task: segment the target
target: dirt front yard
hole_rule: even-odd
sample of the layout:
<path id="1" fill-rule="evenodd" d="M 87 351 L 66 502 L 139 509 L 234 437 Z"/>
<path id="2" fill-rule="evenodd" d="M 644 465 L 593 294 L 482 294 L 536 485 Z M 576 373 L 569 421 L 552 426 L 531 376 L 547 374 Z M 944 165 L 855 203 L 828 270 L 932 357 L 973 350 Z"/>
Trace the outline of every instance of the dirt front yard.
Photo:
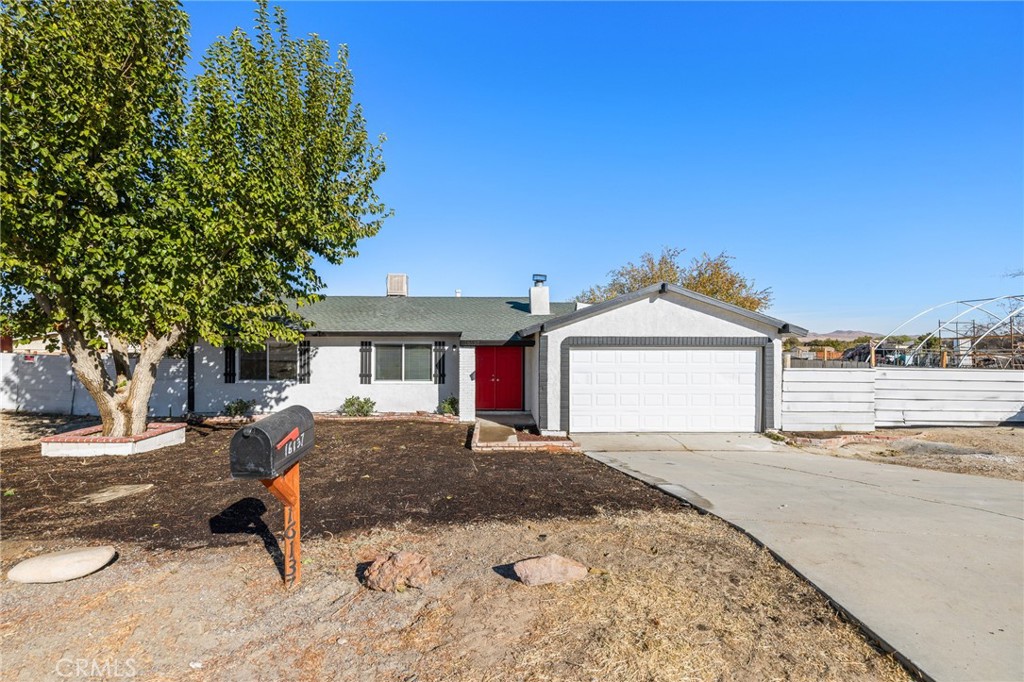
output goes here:
<path id="1" fill-rule="evenodd" d="M 303 584 L 286 594 L 275 563 L 281 508 L 255 481 L 231 481 L 227 473 L 228 429 L 190 429 L 186 444 L 133 458 L 42 459 L 37 445 L 4 451 L 3 539 L 0 566 L 6 572 L 18 559 L 79 544 L 113 543 L 121 554 L 113 565 L 81 580 L 49 585 L 0 584 L 4 680 L 64 679 L 77 665 L 145 680 L 703 680 L 707 679 L 908 680 L 902 668 L 870 646 L 854 627 L 842 621 L 813 589 L 728 525 L 579 455 L 478 454 L 465 449 L 466 427 L 416 422 L 317 423 L 317 448 L 303 463 Z M 392 594 L 368 591 L 358 577 L 374 555 L 401 549 L 421 552 L 431 558 L 435 577 L 425 589 Z M 510 578 L 508 565 L 516 559 L 553 552 L 577 559 L 595 569 L 583 582 L 530 588 Z M 105 503 L 79 503 L 85 496 L 113 485 L 153 484 L 152 488 Z"/>
<path id="2" fill-rule="evenodd" d="M 836 447 L 798 446 L 809 452 L 833 456 L 848 457 L 928 469 L 1017 480 L 1024 480 L 1024 426 L 993 426 L 989 427 L 942 427 L 895 429 L 879 429 L 874 433 L 894 438 L 890 440 L 848 444 Z"/>

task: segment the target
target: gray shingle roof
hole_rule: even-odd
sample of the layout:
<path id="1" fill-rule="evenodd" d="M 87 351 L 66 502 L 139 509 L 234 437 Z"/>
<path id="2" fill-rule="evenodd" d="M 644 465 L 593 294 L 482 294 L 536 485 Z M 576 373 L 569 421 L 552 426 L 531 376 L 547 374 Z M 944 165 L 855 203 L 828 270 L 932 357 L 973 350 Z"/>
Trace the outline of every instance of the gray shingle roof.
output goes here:
<path id="1" fill-rule="evenodd" d="M 461 333 L 462 341 L 483 342 L 501 342 L 520 339 L 516 330 L 574 311 L 576 303 L 570 302 L 551 302 L 551 315 L 530 315 L 528 298 L 492 297 L 393 297 L 371 296 L 325 296 L 321 301 L 297 311 L 313 324 L 308 331 L 358 334 L 393 333 Z"/>

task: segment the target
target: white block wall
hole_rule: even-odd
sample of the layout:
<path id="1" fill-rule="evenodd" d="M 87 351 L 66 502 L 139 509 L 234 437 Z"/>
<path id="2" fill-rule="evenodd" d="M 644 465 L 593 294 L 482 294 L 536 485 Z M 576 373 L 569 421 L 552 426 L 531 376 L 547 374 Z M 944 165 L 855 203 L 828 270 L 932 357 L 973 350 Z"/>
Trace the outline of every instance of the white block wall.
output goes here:
<path id="1" fill-rule="evenodd" d="M 789 368 L 782 371 L 782 431 L 872 431 L 875 427 L 875 375 L 873 369 L 817 369 Z"/>
<path id="2" fill-rule="evenodd" d="M 1024 371 L 1017 370 L 916 368 L 875 368 L 876 426 L 981 425 L 1009 422 L 1024 422 Z"/>
<path id="3" fill-rule="evenodd" d="M 92 415 L 99 414 L 95 402 L 74 375 L 67 355 L 28 355 L 21 353 L 0 353 L 0 409 L 14 411 L 59 414 Z M 182 359 L 165 359 L 160 363 L 149 407 L 149 415 L 162 417 L 183 415 L 187 407 L 187 362 Z M 113 371 L 112 361 L 108 360 L 108 371 Z"/>

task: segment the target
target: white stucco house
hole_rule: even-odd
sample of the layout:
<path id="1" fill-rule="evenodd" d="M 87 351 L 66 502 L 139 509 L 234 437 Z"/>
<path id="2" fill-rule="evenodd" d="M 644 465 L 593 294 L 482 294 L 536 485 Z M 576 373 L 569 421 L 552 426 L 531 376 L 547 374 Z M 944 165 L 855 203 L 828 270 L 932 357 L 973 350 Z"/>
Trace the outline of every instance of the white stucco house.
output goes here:
<path id="1" fill-rule="evenodd" d="M 188 367 L 188 409 L 202 413 L 218 413 L 228 401 L 240 398 L 257 401 L 257 409 L 269 411 L 300 403 L 315 411 L 335 411 L 347 396 L 370 397 L 381 412 L 434 411 L 442 399 L 458 397 L 461 419 L 468 422 L 489 411 L 527 412 L 543 432 L 686 431 L 763 431 L 781 424 L 781 341 L 784 336 L 806 334 L 806 330 L 669 284 L 660 284 L 596 305 L 549 301 L 549 289 L 538 276 L 527 297 L 407 297 L 407 281 L 389 276 L 389 296 L 330 296 L 301 311 L 311 324 L 299 346 L 274 343 L 255 353 L 200 344 L 193 349 Z"/>

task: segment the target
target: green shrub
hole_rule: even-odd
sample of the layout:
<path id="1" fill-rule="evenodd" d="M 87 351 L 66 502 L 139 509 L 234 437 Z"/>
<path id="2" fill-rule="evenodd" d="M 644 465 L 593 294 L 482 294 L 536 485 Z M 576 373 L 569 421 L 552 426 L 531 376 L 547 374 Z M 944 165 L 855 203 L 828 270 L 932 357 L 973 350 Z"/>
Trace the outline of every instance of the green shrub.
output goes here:
<path id="1" fill-rule="evenodd" d="M 346 416 L 369 416 L 373 414 L 375 410 L 375 401 L 369 398 L 362 398 L 358 396 L 349 396 L 343 403 L 338 412 Z"/>
<path id="2" fill-rule="evenodd" d="M 239 417 L 247 415 L 258 402 L 255 400 L 236 399 L 225 404 L 223 411 L 227 416 L 234 417 Z"/>
<path id="3" fill-rule="evenodd" d="M 449 415 L 459 415 L 458 398 L 455 396 L 450 396 L 439 403 L 437 410 L 438 414 Z"/>

